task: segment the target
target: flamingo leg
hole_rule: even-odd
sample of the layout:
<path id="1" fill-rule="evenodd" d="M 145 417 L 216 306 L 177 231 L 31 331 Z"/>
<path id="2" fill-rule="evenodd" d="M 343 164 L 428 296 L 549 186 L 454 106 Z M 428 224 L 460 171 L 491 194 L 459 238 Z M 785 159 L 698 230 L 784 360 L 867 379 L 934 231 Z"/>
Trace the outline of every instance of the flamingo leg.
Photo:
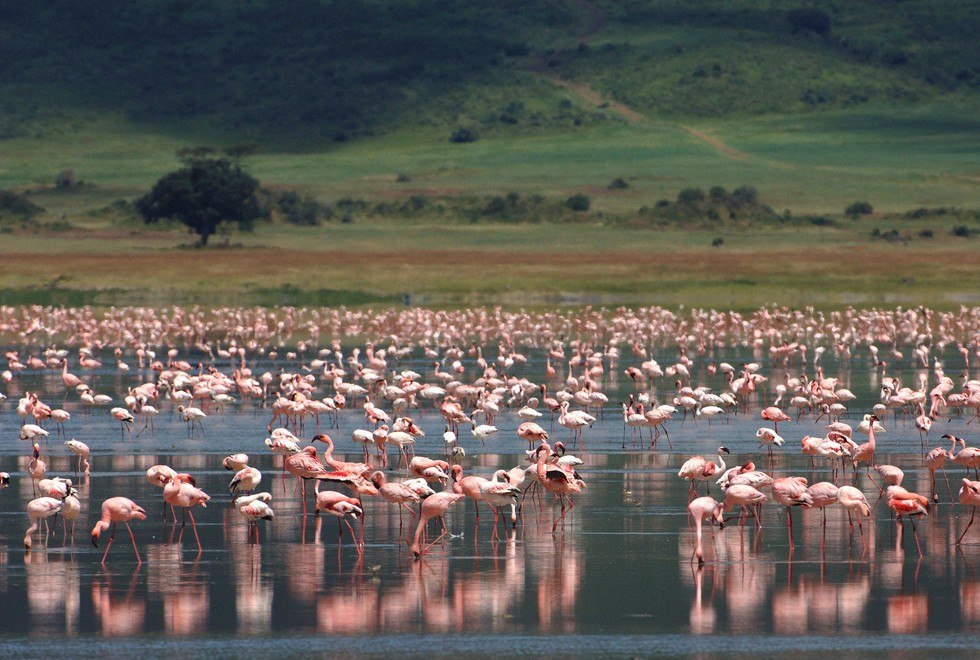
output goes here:
<path id="1" fill-rule="evenodd" d="M 138 551 L 134 535 L 128 522 L 125 522 L 125 524 L 129 533 L 134 550 L 137 559 L 137 563 L 141 565 L 142 561 L 140 555 Z"/>
<path id="2" fill-rule="evenodd" d="M 923 556 L 920 543 L 917 535 L 917 531 L 914 520 L 913 516 L 909 515 L 909 519 L 912 524 L 914 538 L 916 542 L 918 552 L 921 559 Z"/>
<path id="3" fill-rule="evenodd" d="M 186 511 L 190 518 L 192 524 L 192 528 L 198 548 L 199 554 L 203 551 L 196 528 L 196 522 L 193 516 L 192 511 L 188 508 Z"/>
<path id="4" fill-rule="evenodd" d="M 976 506 L 972 507 L 972 512 L 970 520 L 968 524 L 961 535 L 957 540 L 956 545 L 960 545 L 961 541 L 965 537 L 966 533 L 972 524 L 973 524 L 976 512 Z"/>
<path id="5" fill-rule="evenodd" d="M 113 542 L 114 538 L 115 528 L 116 526 L 114 522 L 112 528 L 110 535 L 109 540 L 107 544 L 106 549 L 103 555 L 101 563 L 104 565 L 106 561 L 107 556 Z"/>

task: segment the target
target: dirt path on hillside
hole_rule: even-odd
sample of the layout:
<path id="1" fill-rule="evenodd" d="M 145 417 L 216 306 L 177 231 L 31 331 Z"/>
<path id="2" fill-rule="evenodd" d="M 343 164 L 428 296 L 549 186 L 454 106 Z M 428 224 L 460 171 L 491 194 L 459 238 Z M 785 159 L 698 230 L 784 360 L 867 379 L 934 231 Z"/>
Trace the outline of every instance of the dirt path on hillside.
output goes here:
<path id="1" fill-rule="evenodd" d="M 712 147 L 718 152 L 740 161 L 746 161 L 750 160 L 749 155 L 735 149 L 726 144 L 718 138 L 695 128 L 687 126 L 681 126 L 688 134 Z"/>

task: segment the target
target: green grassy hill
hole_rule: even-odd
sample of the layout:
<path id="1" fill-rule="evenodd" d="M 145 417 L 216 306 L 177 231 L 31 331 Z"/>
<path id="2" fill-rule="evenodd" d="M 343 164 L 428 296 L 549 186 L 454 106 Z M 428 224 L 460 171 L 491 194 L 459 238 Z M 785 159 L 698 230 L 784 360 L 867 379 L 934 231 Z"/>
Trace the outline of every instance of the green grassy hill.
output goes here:
<path id="1" fill-rule="evenodd" d="M 973 95 L 980 77 L 980 5 L 964 0 L 931 3 L 914 0 L 801 3 L 748 0 L 738 2 L 510 0 L 476 4 L 467 0 L 290 0 L 279 2 L 264 0 L 144 0 L 137 2 L 51 0 L 39 3 L 2 2 L 0 11 L 0 139 L 43 133 L 53 120 L 82 111 L 118 112 L 146 126 L 190 136 L 203 133 L 296 148 L 384 133 L 401 128 L 431 127 L 447 132 L 462 124 L 486 133 L 534 133 L 623 120 L 621 115 L 589 104 L 555 83 L 555 77 L 585 83 L 642 114 L 663 119 L 727 118 L 768 113 L 808 113 L 878 102 L 909 105 L 953 93 Z"/>

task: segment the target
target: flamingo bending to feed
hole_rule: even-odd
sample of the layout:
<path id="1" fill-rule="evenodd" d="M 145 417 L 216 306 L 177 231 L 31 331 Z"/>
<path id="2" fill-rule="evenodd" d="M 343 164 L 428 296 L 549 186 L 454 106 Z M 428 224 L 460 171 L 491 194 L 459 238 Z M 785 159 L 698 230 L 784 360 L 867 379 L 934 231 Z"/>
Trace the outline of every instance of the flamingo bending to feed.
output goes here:
<path id="1" fill-rule="evenodd" d="M 912 524 L 913 532 L 920 558 L 923 556 L 913 516 L 918 515 L 928 515 L 929 507 L 929 499 L 916 493 L 910 492 L 899 486 L 890 486 L 887 490 L 889 498 L 888 505 L 895 513 L 900 523 L 902 515 L 907 515 Z"/>
<path id="2" fill-rule="evenodd" d="M 44 521 L 47 534 L 47 518 L 55 515 L 63 508 L 63 500 L 58 498 L 48 496 L 44 496 L 31 500 L 27 505 L 27 513 L 31 524 L 27 530 L 23 542 L 26 550 L 30 551 L 32 547 L 32 535 L 38 528 L 42 520 Z"/>
<path id="3" fill-rule="evenodd" d="M 89 460 L 90 452 L 88 445 L 75 439 L 66 440 L 65 444 L 77 457 L 77 461 L 76 474 L 83 473 L 86 477 L 90 475 L 90 464 Z"/>
<path id="4" fill-rule="evenodd" d="M 564 467 L 549 461 L 552 456 L 551 448 L 547 443 L 543 443 L 537 448 L 536 471 L 539 481 L 544 488 L 557 496 L 561 504 L 561 515 L 553 524 L 552 532 L 554 533 L 559 523 L 563 522 L 567 514 L 574 506 L 571 495 L 580 492 L 584 484 L 581 480 L 576 477 L 573 470 L 569 467 Z"/>
<path id="5" fill-rule="evenodd" d="M 965 478 L 962 481 L 963 484 L 958 494 L 959 502 L 965 506 L 972 506 L 972 512 L 970 520 L 968 524 L 961 535 L 957 540 L 956 545 L 960 544 L 966 533 L 974 521 L 977 506 L 980 505 L 980 481 L 971 481 Z"/>
<path id="6" fill-rule="evenodd" d="M 121 522 L 125 524 L 130 536 L 138 564 L 142 563 L 129 522 L 131 520 L 146 520 L 146 514 L 144 510 L 130 499 L 123 497 L 113 497 L 104 501 L 101 508 L 101 517 L 92 530 L 91 536 L 93 545 L 97 547 L 100 534 L 112 524 L 112 529 L 108 543 L 102 559 L 102 564 L 105 564 L 107 556 L 113 542 L 116 523 Z"/>
<path id="7" fill-rule="evenodd" d="M 198 505 L 206 508 L 210 496 L 193 484 L 193 479 L 188 475 L 178 473 L 169 479 L 164 487 L 163 494 L 165 501 L 172 506 L 182 508 L 191 519 L 192 527 L 199 553 L 203 551 L 196 528 L 196 523 L 191 510 L 193 506 Z M 181 535 L 177 538 L 179 543 L 182 536 L 185 522 L 181 524 Z"/>
<path id="8" fill-rule="evenodd" d="M 847 510 L 848 514 L 850 532 L 853 533 L 853 525 L 852 512 L 858 514 L 858 525 L 863 541 L 863 526 L 860 521 L 861 516 L 868 517 L 870 516 L 871 509 L 863 492 L 852 486 L 840 486 L 837 491 L 838 503 Z"/>
<path id="9" fill-rule="evenodd" d="M 787 526 L 790 549 L 795 549 L 795 544 L 793 539 L 791 506 L 802 506 L 809 508 L 813 503 L 813 498 L 807 490 L 807 479 L 803 477 L 784 477 L 774 481 L 772 485 L 773 498 L 777 503 L 786 507 Z"/>
<path id="10" fill-rule="evenodd" d="M 270 521 L 274 519 L 274 512 L 269 504 L 272 498 L 271 494 L 267 492 L 262 492 L 249 495 L 240 496 L 234 500 L 234 506 L 245 519 L 250 529 L 254 529 L 257 542 L 259 533 L 257 520 L 265 520 Z"/>
<path id="11" fill-rule="evenodd" d="M 338 543 L 342 538 L 342 531 L 341 522 L 347 525 L 359 557 L 363 557 L 363 547 L 359 542 L 352 527 L 345 517 L 349 515 L 355 519 L 364 514 L 359 501 L 355 498 L 344 495 L 336 491 L 326 490 L 316 492 L 316 502 L 315 509 L 317 514 L 322 511 L 333 516 L 338 519 Z"/>
<path id="12" fill-rule="evenodd" d="M 718 526 L 723 530 L 725 525 L 723 515 L 724 504 L 719 503 L 708 495 L 694 499 L 688 506 L 688 510 L 694 518 L 696 530 L 696 546 L 691 561 L 692 563 L 696 557 L 699 566 L 704 564 L 702 541 L 702 522 L 710 519 L 712 526 Z"/>

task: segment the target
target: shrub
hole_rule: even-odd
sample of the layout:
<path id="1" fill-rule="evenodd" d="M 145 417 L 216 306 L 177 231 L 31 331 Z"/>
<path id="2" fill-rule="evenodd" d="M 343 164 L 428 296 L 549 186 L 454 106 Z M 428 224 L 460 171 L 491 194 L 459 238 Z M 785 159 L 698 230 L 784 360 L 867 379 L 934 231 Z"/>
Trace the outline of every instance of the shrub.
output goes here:
<path id="1" fill-rule="evenodd" d="M 590 199 L 587 195 L 581 194 L 577 194 L 568 198 L 565 203 L 567 207 L 574 211 L 579 212 L 589 211 L 590 207 Z"/>
<path id="2" fill-rule="evenodd" d="M 55 184 L 58 189 L 69 189 L 79 184 L 76 172 L 73 168 L 69 168 L 61 171 L 55 178 Z"/>
<path id="3" fill-rule="evenodd" d="M 812 8 L 796 8 L 787 12 L 787 18 L 790 24 L 793 35 L 803 31 L 810 31 L 822 35 L 826 35 L 830 32 L 831 26 L 831 18 L 827 13 L 821 10 Z"/>
<path id="4" fill-rule="evenodd" d="M 44 211 L 44 209 L 32 203 L 23 195 L 0 189 L 0 219 L 15 216 L 19 219 L 24 220 L 28 220 L 35 215 Z"/>
<path id="5" fill-rule="evenodd" d="M 609 189 L 625 189 L 629 188 L 629 183 L 622 178 L 615 178 L 608 186 Z"/>
<path id="6" fill-rule="evenodd" d="M 705 197 L 704 192 L 699 188 L 687 188 L 679 191 L 677 198 L 677 203 L 693 205 L 704 201 Z"/>
<path id="7" fill-rule="evenodd" d="M 924 238 L 930 238 L 930 239 L 934 237 L 934 232 L 930 229 L 924 229 L 919 232 L 919 237 Z"/>
<path id="8" fill-rule="evenodd" d="M 450 142 L 457 143 L 468 143 L 478 141 L 478 136 L 475 131 L 465 127 L 460 127 L 451 134 L 450 138 Z"/>
<path id="9" fill-rule="evenodd" d="M 711 242 L 712 247 L 720 247 L 724 244 L 724 239 L 721 237 L 717 237 Z"/>
<path id="10" fill-rule="evenodd" d="M 869 215 L 874 212 L 871 204 L 865 201 L 857 201 L 849 205 L 845 210 L 845 214 L 851 217 L 855 218 L 861 215 Z"/>
<path id="11" fill-rule="evenodd" d="M 969 227 L 962 225 L 953 228 L 951 232 L 954 236 L 966 238 L 970 237 L 973 233 Z"/>

